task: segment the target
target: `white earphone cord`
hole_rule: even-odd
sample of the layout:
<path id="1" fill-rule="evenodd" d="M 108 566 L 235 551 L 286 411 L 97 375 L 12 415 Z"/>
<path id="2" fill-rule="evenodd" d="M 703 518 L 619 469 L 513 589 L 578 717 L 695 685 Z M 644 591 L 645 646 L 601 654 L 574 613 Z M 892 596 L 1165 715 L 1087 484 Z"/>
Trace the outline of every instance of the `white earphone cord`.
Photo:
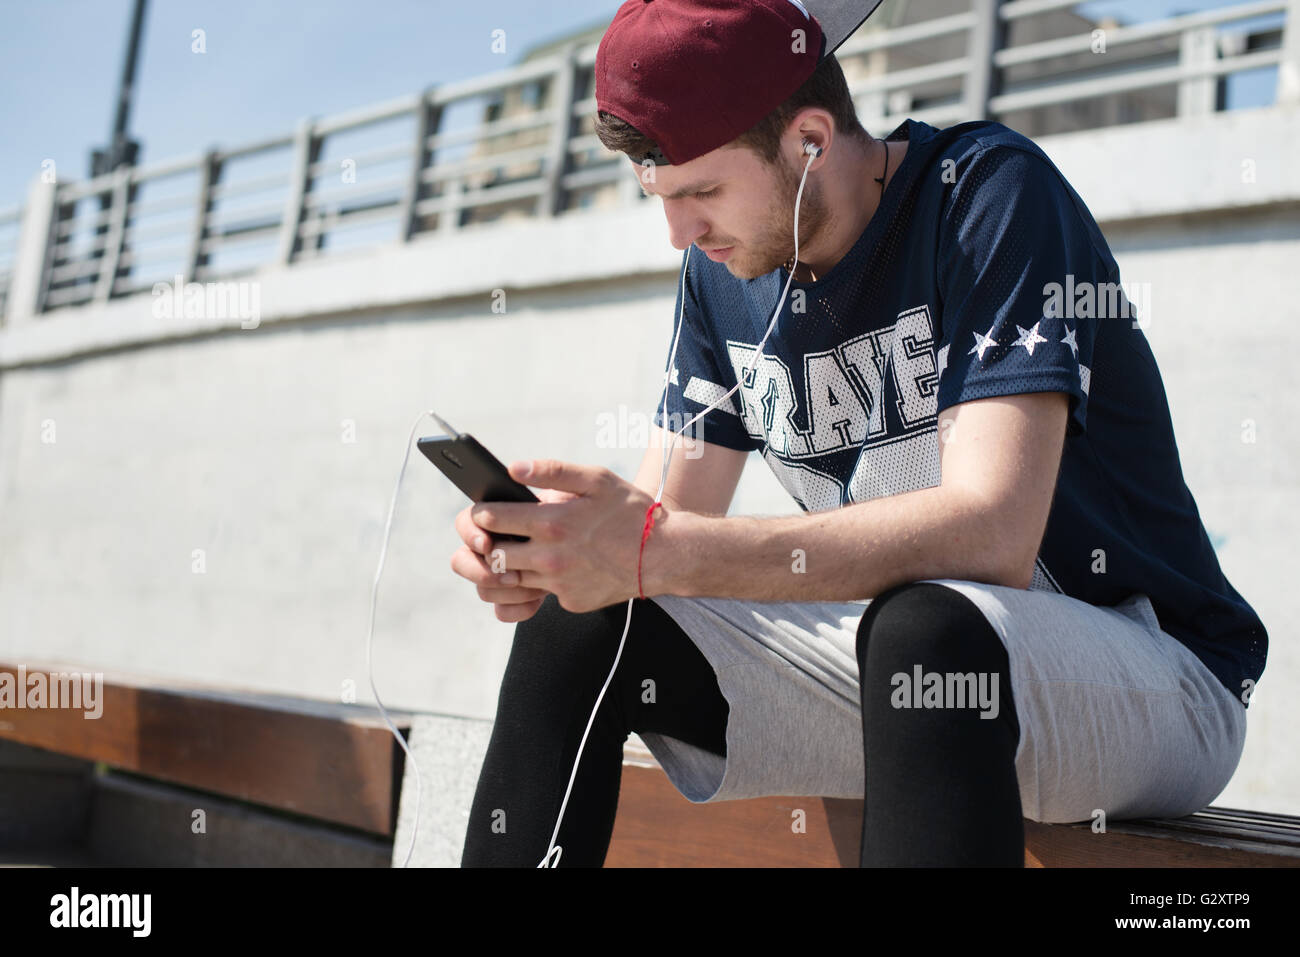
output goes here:
<path id="1" fill-rule="evenodd" d="M 409 433 L 404 457 L 389 505 L 379 559 L 371 593 L 366 644 L 367 673 L 372 692 L 383 719 L 410 761 L 417 785 L 415 814 L 410 843 L 402 867 L 408 866 L 417 840 L 422 788 L 421 777 L 413 754 L 383 706 L 374 681 L 372 659 L 373 634 L 378 592 L 385 561 L 396 504 L 417 428 L 425 415 L 438 421 L 431 409 L 417 415 Z M 634 599 L 628 599 L 628 614 L 613 665 L 599 693 L 583 734 L 546 855 L 537 866 L 543 868 L 557 866 L 563 850 L 556 842 L 586 740 L 605 693 L 616 671 L 629 629 Z M 672 437 L 664 452 L 660 483 L 654 501 L 661 501 L 676 440 L 694 423 L 731 396 L 739 387 L 739 378 L 737 384 L 714 403 L 686 423 Z M 679 341 L 685 305 L 685 281 L 690 252 L 689 245 L 683 263 L 681 282 L 682 304 L 665 377 L 664 403 L 660 411 L 667 426 L 667 387 Z M 798 262 L 799 240 L 799 209 L 809 167 L 821 152 L 808 149 L 808 159 L 796 197 L 794 223 L 795 269 Z M 784 304 L 794 273 L 793 268 L 768 326 L 745 373 L 754 368 Z"/>
<path id="2" fill-rule="evenodd" d="M 372 662 L 372 649 L 374 625 L 378 591 L 384 565 L 395 508 L 405 470 L 409 461 L 411 445 L 420 422 L 426 415 L 436 420 L 436 416 L 430 409 L 418 415 L 412 425 L 406 445 L 406 450 L 389 506 L 378 564 L 372 588 L 366 644 L 367 671 L 372 692 L 383 719 L 405 753 L 415 773 L 417 787 L 415 817 L 410 843 L 402 867 L 407 867 L 411 858 L 418 833 L 421 792 L 421 779 L 415 759 L 409 747 L 390 719 L 383 705 L 374 682 Z"/>

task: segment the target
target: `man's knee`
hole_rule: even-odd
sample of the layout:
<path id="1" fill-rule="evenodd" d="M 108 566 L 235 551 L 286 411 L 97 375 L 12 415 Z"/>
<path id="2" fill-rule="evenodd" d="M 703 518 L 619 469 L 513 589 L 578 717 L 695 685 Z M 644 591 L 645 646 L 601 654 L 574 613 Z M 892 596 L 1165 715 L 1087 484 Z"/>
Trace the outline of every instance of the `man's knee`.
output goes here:
<path id="1" fill-rule="evenodd" d="M 1011 687 L 1010 662 L 1005 646 L 978 606 L 962 593 L 935 582 L 909 582 L 889 588 L 870 602 L 858 627 L 856 648 L 865 710 L 869 701 L 892 702 L 898 674 L 911 680 L 918 665 L 924 673 L 975 675 L 978 702 L 991 690 L 998 702 L 999 715 L 1018 739 L 1020 730 Z M 985 692 L 978 692 L 980 680 L 986 681 Z M 991 683 L 996 674 L 998 683 L 996 692 Z M 970 692 L 969 679 L 961 688 Z"/>
<path id="2" fill-rule="evenodd" d="M 1005 648 L 981 611 L 970 599 L 955 590 L 934 582 L 906 582 L 887 589 L 869 603 L 857 629 L 856 650 L 861 675 L 865 679 L 869 670 L 890 669 L 890 674 L 906 665 L 907 672 L 917 663 L 927 670 L 965 670 L 967 665 L 987 667 L 990 661 L 1005 662 Z"/>

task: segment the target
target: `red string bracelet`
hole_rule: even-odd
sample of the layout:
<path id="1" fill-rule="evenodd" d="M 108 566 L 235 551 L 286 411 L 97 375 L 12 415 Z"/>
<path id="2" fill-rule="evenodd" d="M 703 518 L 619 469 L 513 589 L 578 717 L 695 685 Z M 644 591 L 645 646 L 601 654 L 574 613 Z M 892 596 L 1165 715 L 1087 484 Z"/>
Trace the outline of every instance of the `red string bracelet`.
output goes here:
<path id="1" fill-rule="evenodd" d="M 661 502 L 656 501 L 647 509 L 638 558 L 637 578 L 639 598 L 643 599 L 647 598 L 642 589 L 641 570 L 641 560 L 645 545 L 654 523 L 654 509 L 663 507 Z"/>

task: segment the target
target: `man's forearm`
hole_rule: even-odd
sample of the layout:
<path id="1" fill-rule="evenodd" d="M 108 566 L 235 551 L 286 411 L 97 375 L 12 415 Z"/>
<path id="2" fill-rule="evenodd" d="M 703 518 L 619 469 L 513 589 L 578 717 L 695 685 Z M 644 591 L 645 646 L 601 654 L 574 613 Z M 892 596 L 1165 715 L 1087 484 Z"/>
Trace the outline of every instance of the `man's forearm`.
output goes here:
<path id="1" fill-rule="evenodd" d="M 754 600 L 838 601 L 871 598 L 897 583 L 945 577 L 1027 588 L 1029 567 L 1012 553 L 1012 543 L 998 539 L 997 520 L 971 498 L 938 486 L 821 512 L 778 517 L 710 516 L 678 511 L 656 523 L 644 550 L 645 594 L 726 597 Z"/>

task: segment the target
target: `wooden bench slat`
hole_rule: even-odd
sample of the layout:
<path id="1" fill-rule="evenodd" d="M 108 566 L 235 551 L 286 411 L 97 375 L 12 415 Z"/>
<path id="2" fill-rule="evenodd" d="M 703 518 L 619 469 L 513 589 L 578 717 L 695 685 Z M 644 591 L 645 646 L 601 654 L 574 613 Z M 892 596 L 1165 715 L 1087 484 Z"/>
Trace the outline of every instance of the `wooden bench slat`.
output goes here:
<path id="1" fill-rule="evenodd" d="M 1193 837 L 1198 836 L 1222 838 L 1235 838 L 1245 841 L 1261 841 L 1276 845 L 1281 853 L 1285 850 L 1300 854 L 1300 836 L 1291 831 L 1283 831 L 1273 828 L 1258 828 L 1240 827 L 1224 824 L 1211 824 L 1174 820 L 1147 823 L 1129 822 L 1119 822 L 1110 826 L 1115 829 L 1123 828 L 1133 833 L 1176 833 Z"/>
<path id="2" fill-rule="evenodd" d="M 1173 840 L 1228 849 L 1237 849 L 1268 853 L 1280 858 L 1295 858 L 1300 866 L 1300 845 L 1277 840 L 1276 835 L 1235 829 L 1213 829 L 1204 827 L 1180 826 L 1180 822 L 1172 820 L 1142 824 L 1131 822 L 1121 822 L 1110 825 L 1107 831 L 1162 840 Z"/>
<path id="3" fill-rule="evenodd" d="M 115 768 L 387 836 L 394 833 L 404 753 L 376 711 L 364 707 L 213 688 L 181 681 L 150 681 L 133 676 L 104 673 L 100 718 L 87 719 L 79 709 L 47 708 L 0 709 L 0 737 L 64 755 L 103 762 Z M 25 664 L 26 675 L 87 671 L 79 665 Z M 390 711 L 390 717 L 402 733 L 409 733 L 410 715 Z M 0 662 L 0 672 L 18 677 L 18 665 Z"/>
<path id="4" fill-rule="evenodd" d="M 801 797 L 765 798 L 696 806 L 679 794 L 644 744 L 632 739 L 626 747 L 619 808 L 606 866 L 859 866 L 862 800 Z M 1300 866 L 1300 818 L 1251 810 L 1211 807 L 1185 818 L 1166 820 L 1141 819 L 1110 822 L 1105 833 L 1093 833 L 1090 824 L 1045 824 L 1025 819 L 1025 863 L 1027 867 L 1185 867 Z M 808 834 L 786 836 L 794 807 L 806 810 Z M 813 813 L 819 803 L 823 813 Z"/>
<path id="5" fill-rule="evenodd" d="M 694 804 L 683 797 L 660 769 L 626 764 L 623 770 L 618 812 L 605 867 L 841 867 L 828 817 L 821 798 L 766 798 L 714 804 Z M 803 810 L 804 833 L 794 831 L 795 809 Z"/>
<path id="6" fill-rule="evenodd" d="M 1284 837 L 1290 835 L 1300 838 L 1300 818 L 1267 812 L 1262 812 L 1214 807 L 1209 807 L 1196 816 L 1229 824 L 1235 824 L 1260 830 L 1261 832 L 1274 833 Z"/>

